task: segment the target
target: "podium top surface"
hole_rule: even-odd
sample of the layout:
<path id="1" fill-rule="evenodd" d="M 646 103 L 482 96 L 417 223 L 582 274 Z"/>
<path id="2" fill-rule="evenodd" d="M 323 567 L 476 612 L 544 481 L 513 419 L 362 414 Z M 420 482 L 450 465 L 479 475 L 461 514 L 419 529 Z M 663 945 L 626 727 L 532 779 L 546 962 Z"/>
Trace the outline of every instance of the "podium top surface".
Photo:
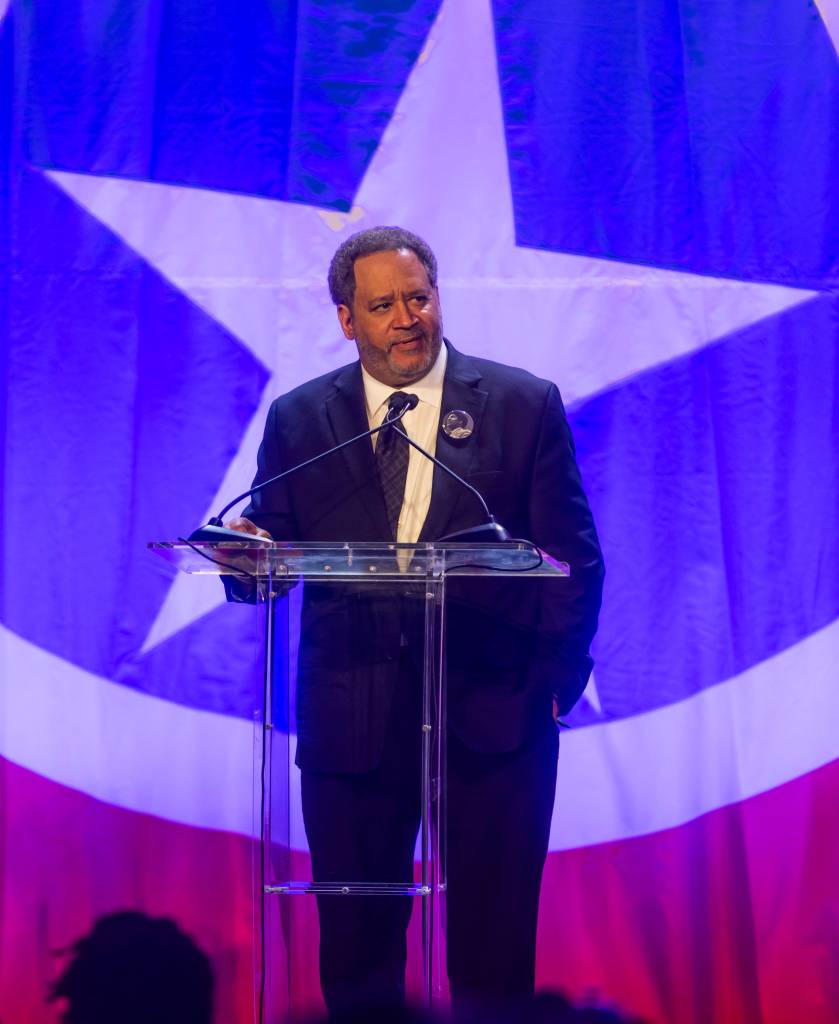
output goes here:
<path id="1" fill-rule="evenodd" d="M 324 580 L 366 581 L 455 576 L 533 576 L 555 578 L 571 575 L 568 564 L 557 560 L 527 542 L 515 541 L 500 545 L 479 543 L 422 543 L 418 544 L 374 543 L 320 543 L 225 541 L 217 543 L 179 541 L 149 542 L 149 549 L 184 573 L 199 575 L 237 575 L 269 579 L 287 577 Z"/>

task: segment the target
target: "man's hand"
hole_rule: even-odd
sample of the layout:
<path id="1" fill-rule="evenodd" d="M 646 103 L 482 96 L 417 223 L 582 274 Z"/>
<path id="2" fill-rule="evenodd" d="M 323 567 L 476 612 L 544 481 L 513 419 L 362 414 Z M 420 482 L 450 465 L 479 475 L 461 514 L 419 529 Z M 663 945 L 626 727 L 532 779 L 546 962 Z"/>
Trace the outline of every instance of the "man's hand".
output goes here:
<path id="1" fill-rule="evenodd" d="M 223 575 L 223 581 L 228 601 L 254 603 L 256 591 L 254 584 L 259 571 L 259 560 L 253 555 L 253 546 L 245 551 L 233 546 L 234 541 L 229 541 L 230 547 L 219 546 L 218 551 L 226 567 L 239 571 L 242 576 Z M 242 542 L 247 543 L 249 537 L 257 537 L 272 540 L 272 536 L 247 518 L 239 517 L 227 522 L 224 526 L 242 534 Z"/>
<path id="2" fill-rule="evenodd" d="M 553 717 L 554 723 L 557 729 L 566 729 L 570 728 L 567 723 L 560 716 L 558 703 L 555 696 L 553 699 Z"/>
<path id="3" fill-rule="evenodd" d="M 239 517 L 229 521 L 224 525 L 228 528 L 247 534 L 260 537 L 268 540 L 272 539 L 271 535 L 265 530 L 260 528 L 254 523 L 248 519 L 243 517 Z"/>

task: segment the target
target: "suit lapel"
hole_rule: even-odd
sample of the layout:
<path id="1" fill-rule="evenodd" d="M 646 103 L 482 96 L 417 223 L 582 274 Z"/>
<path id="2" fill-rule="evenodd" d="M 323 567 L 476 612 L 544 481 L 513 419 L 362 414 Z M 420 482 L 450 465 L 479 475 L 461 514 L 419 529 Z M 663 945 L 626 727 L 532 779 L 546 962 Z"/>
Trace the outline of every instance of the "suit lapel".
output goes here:
<path id="1" fill-rule="evenodd" d="M 355 484 L 360 505 L 369 519 L 371 529 L 370 540 L 387 538 L 390 532 L 385 505 L 370 439 L 362 439 L 346 448 L 340 453 L 347 471 Z M 360 363 L 355 363 L 345 369 L 334 381 L 335 389 L 325 402 L 325 408 L 335 445 L 369 429 L 366 413 L 363 384 Z"/>
<path id="2" fill-rule="evenodd" d="M 481 424 L 488 393 L 477 386 L 482 376 L 472 362 L 449 345 L 448 358 L 442 396 L 441 418 L 453 410 L 462 410 L 470 414 L 474 422 L 473 434 L 460 442 L 450 440 L 440 429 L 437 436 L 436 455 L 438 460 L 462 477 L 468 476 L 476 462 L 479 444 Z M 420 536 L 420 541 L 434 541 L 449 532 L 448 527 L 465 501 L 470 509 L 474 506 L 474 524 L 481 522 L 481 509 L 477 501 L 464 487 L 436 466 L 433 473 L 432 499 Z"/>

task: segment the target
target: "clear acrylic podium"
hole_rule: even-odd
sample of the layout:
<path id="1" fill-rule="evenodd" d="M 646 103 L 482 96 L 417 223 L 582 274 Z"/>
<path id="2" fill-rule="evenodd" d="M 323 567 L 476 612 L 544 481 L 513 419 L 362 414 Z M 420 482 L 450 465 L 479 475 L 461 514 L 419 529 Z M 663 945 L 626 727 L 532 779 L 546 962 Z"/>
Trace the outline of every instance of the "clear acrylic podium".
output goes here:
<path id="1" fill-rule="evenodd" d="M 447 580 L 457 577 L 509 577 L 557 581 L 570 574 L 567 566 L 524 541 L 504 544 L 258 543 L 244 540 L 220 543 L 156 542 L 149 547 L 185 574 L 228 576 L 228 596 L 254 604 L 263 651 L 262 707 L 255 713 L 254 786 L 255 877 L 257 890 L 254 1018 L 260 1024 L 309 1015 L 319 1007 L 317 901 L 404 899 L 420 904 L 409 933 L 409 998 L 430 1005 L 445 994 L 444 928 L 442 922 L 446 884 L 446 682 L 445 661 Z M 343 647 L 365 645 L 365 623 L 396 608 L 410 608 L 415 630 L 410 643 L 417 659 L 416 734 L 405 739 L 411 745 L 410 764 L 416 764 L 415 788 L 419 803 L 419 822 L 412 873 L 393 877 L 323 877 L 313 873 L 302 816 L 299 771 L 296 765 L 298 709 L 302 720 L 319 716 L 332 716 L 328 686 L 318 694 L 318 680 L 310 686 L 306 634 L 320 632 L 318 649 L 325 676 L 348 655 Z M 330 636 L 330 609 L 343 606 L 361 609 L 358 621 Z M 370 671 L 370 700 L 376 699 L 376 671 Z M 387 830 L 389 822 L 372 822 L 371 830 Z"/>

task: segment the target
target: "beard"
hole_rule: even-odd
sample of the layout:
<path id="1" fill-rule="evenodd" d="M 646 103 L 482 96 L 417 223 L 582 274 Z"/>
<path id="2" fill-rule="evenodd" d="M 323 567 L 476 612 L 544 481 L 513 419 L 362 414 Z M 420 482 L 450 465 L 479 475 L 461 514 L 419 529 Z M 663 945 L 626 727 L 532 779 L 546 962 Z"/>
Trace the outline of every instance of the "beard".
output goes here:
<path id="1" fill-rule="evenodd" d="M 380 381 L 391 386 L 397 386 L 401 383 L 412 383 L 419 380 L 427 374 L 436 361 L 442 344 L 442 330 L 438 329 L 432 333 L 425 331 L 416 331 L 407 337 L 400 337 L 389 341 L 384 349 L 365 339 L 357 338 L 356 342 L 360 359 L 367 372 Z"/>

